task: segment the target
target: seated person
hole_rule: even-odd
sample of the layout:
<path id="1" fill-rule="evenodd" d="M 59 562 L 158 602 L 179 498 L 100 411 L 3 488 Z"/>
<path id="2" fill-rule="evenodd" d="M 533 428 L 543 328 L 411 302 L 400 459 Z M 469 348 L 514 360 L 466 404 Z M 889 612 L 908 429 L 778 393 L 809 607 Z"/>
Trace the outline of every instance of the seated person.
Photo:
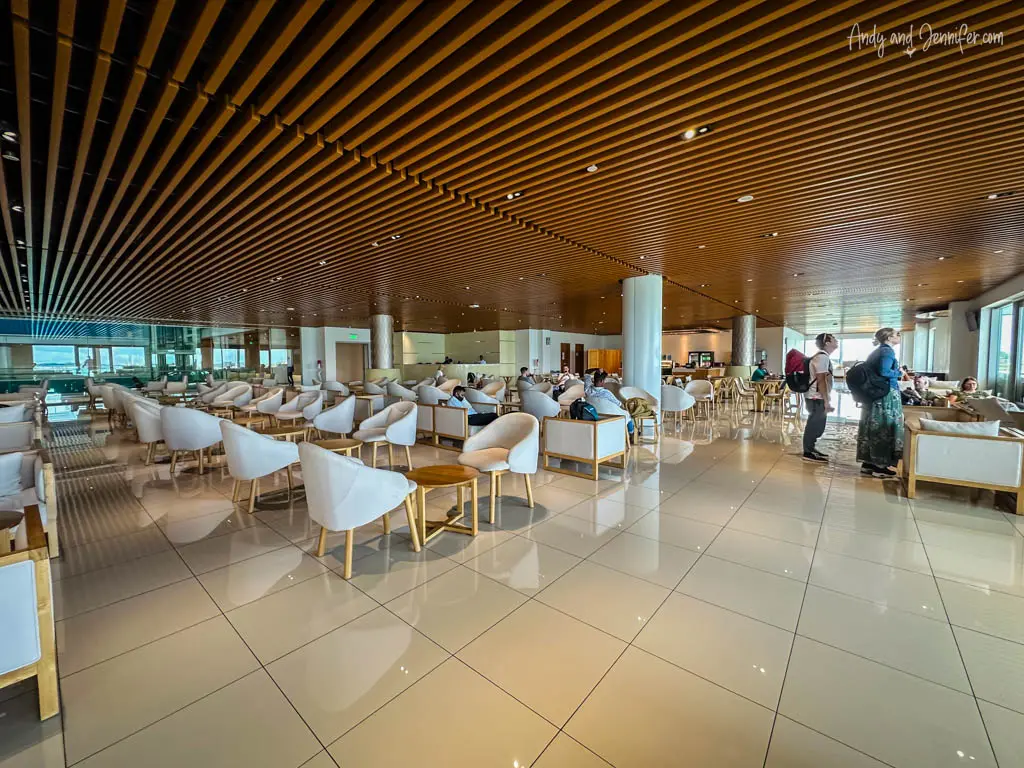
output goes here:
<path id="1" fill-rule="evenodd" d="M 937 404 L 945 405 L 945 396 L 930 391 L 930 379 L 925 376 L 916 376 L 914 379 L 914 389 L 922 404 L 926 405 Z"/>
<path id="2" fill-rule="evenodd" d="M 486 364 L 486 361 L 483 355 L 481 355 L 477 363 L 482 365 Z"/>
<path id="3" fill-rule="evenodd" d="M 476 381 L 476 377 L 474 373 L 469 372 L 467 376 L 467 384 L 471 385 L 475 385 Z"/>
<path id="4" fill-rule="evenodd" d="M 563 365 L 560 373 L 554 377 L 552 383 L 554 384 L 553 393 L 555 398 L 561 395 L 565 388 L 565 383 L 574 378 L 574 374 L 571 373 L 568 365 Z"/>
<path id="5" fill-rule="evenodd" d="M 442 383 L 445 378 L 445 374 L 440 367 L 434 374 L 435 385 Z"/>
<path id="6" fill-rule="evenodd" d="M 751 374 L 751 381 L 754 382 L 765 380 L 770 374 L 766 361 L 762 360 Z"/>
<path id="7" fill-rule="evenodd" d="M 968 400 L 974 397 L 980 397 L 985 396 L 980 392 L 978 380 L 974 377 L 969 376 L 962 380 L 959 388 L 949 393 L 955 397 L 957 401 L 961 401 Z"/>
<path id="8" fill-rule="evenodd" d="M 585 385 L 585 394 L 588 399 L 604 400 L 615 406 L 621 410 L 626 410 L 623 404 L 614 394 L 603 386 L 608 374 L 602 370 L 598 370 L 593 375 L 592 383 L 589 385 Z M 627 427 L 631 442 L 634 442 L 634 422 L 632 417 L 627 417 Z"/>
<path id="9" fill-rule="evenodd" d="M 453 389 L 451 398 L 445 403 L 449 407 L 465 408 L 469 413 L 468 418 L 469 425 L 474 426 L 484 426 L 491 423 L 498 418 L 498 413 L 477 413 L 470 402 L 465 399 L 465 388 L 461 386 L 457 386 Z"/>
<path id="10" fill-rule="evenodd" d="M 517 380 L 517 386 L 524 382 L 532 386 L 536 385 L 536 381 L 532 373 L 530 373 L 527 367 L 522 367 L 520 370 L 520 374 Z"/>
<path id="11" fill-rule="evenodd" d="M 901 378 L 899 379 L 902 381 L 913 381 L 913 376 L 909 369 L 906 365 L 900 367 Z"/>

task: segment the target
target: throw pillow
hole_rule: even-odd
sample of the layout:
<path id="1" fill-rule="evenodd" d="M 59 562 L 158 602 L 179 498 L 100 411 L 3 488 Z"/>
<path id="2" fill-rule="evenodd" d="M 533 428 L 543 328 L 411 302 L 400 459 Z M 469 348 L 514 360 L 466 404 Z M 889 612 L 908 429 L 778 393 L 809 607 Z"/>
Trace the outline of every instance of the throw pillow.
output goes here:
<path id="1" fill-rule="evenodd" d="M 26 412 L 26 407 L 21 404 L 0 408 L 0 423 L 12 423 L 27 421 Z"/>
<path id="2" fill-rule="evenodd" d="M 0 455 L 0 497 L 17 496 L 21 491 L 21 478 L 22 456 L 20 452 Z"/>
<path id="3" fill-rule="evenodd" d="M 969 422 L 939 421 L 925 418 L 921 418 L 920 423 L 922 431 L 987 436 L 998 436 L 1000 427 L 1000 421 Z"/>

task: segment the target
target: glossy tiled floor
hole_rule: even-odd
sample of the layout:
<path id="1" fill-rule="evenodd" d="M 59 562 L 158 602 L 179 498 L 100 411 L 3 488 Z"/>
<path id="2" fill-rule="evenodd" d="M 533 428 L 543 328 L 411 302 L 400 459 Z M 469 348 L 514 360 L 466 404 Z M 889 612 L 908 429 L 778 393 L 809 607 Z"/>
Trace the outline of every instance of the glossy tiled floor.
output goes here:
<path id="1" fill-rule="evenodd" d="M 721 768 L 1024 766 L 1024 522 L 995 509 L 993 498 L 934 488 L 908 503 L 898 483 L 859 479 L 849 453 L 849 427 L 832 425 L 822 445 L 838 454 L 831 467 L 801 463 L 787 427 L 740 423 L 734 414 L 634 450 L 626 475 L 609 469 L 598 482 L 541 471 L 535 477 L 537 507 L 526 508 L 521 480 L 507 479 L 495 527 L 486 525 L 477 539 L 446 533 L 420 554 L 411 553 L 401 510 L 388 537 L 375 525 L 359 531 L 353 580 L 341 580 L 339 556 L 313 557 L 317 526 L 307 520 L 301 498 L 267 497 L 252 517 L 230 503 L 231 479 L 222 471 L 169 477 L 167 464 L 144 468 L 139 446 L 102 429 L 83 433 L 99 451 L 84 451 L 63 479 L 65 554 L 54 568 L 63 716 L 39 725 L 33 684 L 17 686 L 0 694 L 0 767 L 244 766 L 255 768 L 419 766 L 564 768 L 702 766 Z M 414 463 L 452 463 L 455 453 L 417 446 Z M 435 517 L 455 503 L 452 494 L 429 496 Z"/>

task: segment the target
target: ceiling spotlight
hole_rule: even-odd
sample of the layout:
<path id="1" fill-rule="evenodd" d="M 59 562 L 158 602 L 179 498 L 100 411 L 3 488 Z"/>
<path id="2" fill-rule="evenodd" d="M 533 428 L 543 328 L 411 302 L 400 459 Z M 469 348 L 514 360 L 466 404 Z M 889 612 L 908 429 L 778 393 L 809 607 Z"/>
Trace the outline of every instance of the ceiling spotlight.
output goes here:
<path id="1" fill-rule="evenodd" d="M 987 195 L 987 199 L 991 200 L 1005 198 L 1013 195 L 1015 193 L 1012 191 L 1005 191 Z"/>
<path id="2" fill-rule="evenodd" d="M 12 205 L 11 208 L 12 211 L 18 213 L 22 213 L 24 209 L 21 205 Z M 1002 251 L 997 251 L 998 254 Z"/>
<path id="3" fill-rule="evenodd" d="M 379 242 L 375 241 L 374 240 L 371 244 L 372 247 L 379 247 Z"/>
<path id="4" fill-rule="evenodd" d="M 320 260 L 319 263 L 320 266 L 323 266 L 327 265 L 328 262 L 325 260 Z"/>
<path id="5" fill-rule="evenodd" d="M 469 307 L 474 309 L 479 308 L 480 305 L 478 304 L 470 304 Z"/>
<path id="6" fill-rule="evenodd" d="M 959 280 L 956 282 L 960 284 L 964 283 L 964 280 Z"/>
<path id="7" fill-rule="evenodd" d="M 511 193 L 508 193 L 506 196 L 507 199 L 510 200 L 521 197 L 522 193 L 520 192 L 515 192 Z"/>
<path id="8" fill-rule="evenodd" d="M 923 287 L 926 285 L 922 283 L 918 283 L 917 286 L 918 287 Z"/>
<path id="9" fill-rule="evenodd" d="M 702 288 L 709 287 L 710 284 L 706 284 L 706 283 L 704 284 L 700 284 L 701 289 Z"/>
<path id="10" fill-rule="evenodd" d="M 753 279 L 748 277 L 747 282 L 753 282 Z"/>
<path id="11" fill-rule="evenodd" d="M 248 289 L 243 287 L 241 290 L 243 293 L 247 292 Z"/>
<path id="12" fill-rule="evenodd" d="M 23 246 L 25 245 L 25 241 L 20 239 L 16 239 L 16 244 L 19 246 Z"/>
<path id="13" fill-rule="evenodd" d="M 697 135 L 705 135 L 711 131 L 711 126 L 705 125 L 697 129 Z"/>
<path id="14" fill-rule="evenodd" d="M 520 281 L 522 281 L 526 278 L 522 277 L 519 277 L 518 280 Z"/>
<path id="15" fill-rule="evenodd" d="M 755 196 L 747 194 L 749 195 L 744 195 L 738 198 L 737 197 L 737 202 L 743 203 L 753 201 Z"/>
<path id="16" fill-rule="evenodd" d="M 993 251 L 996 254 L 1000 254 L 1004 252 L 1005 251 L 1001 249 Z"/>
<path id="17" fill-rule="evenodd" d="M 293 307 L 288 307 L 287 306 L 286 311 L 294 311 L 295 308 Z"/>
<path id="18" fill-rule="evenodd" d="M 704 249 L 707 247 L 704 245 L 698 245 L 697 248 L 700 249 Z"/>
<path id="19" fill-rule="evenodd" d="M 11 142 L 17 142 L 17 132 L 9 130 L 4 130 L 0 135 L 4 140 Z"/>
<path id="20" fill-rule="evenodd" d="M 638 258 L 640 258 L 640 260 L 644 260 L 646 257 L 642 255 Z"/>
<path id="21" fill-rule="evenodd" d="M 9 151 L 3 153 L 2 156 L 5 159 L 14 162 L 20 162 L 20 157 Z"/>
<path id="22" fill-rule="evenodd" d="M 939 256 L 938 259 L 939 261 L 943 261 L 947 258 L 943 256 Z"/>
<path id="23" fill-rule="evenodd" d="M 683 138 L 687 140 L 693 139 L 697 135 L 697 131 L 691 128 L 684 131 Z"/>
<path id="24" fill-rule="evenodd" d="M 597 171 L 599 167 L 595 164 L 590 164 L 586 169 L 586 171 L 592 173 Z"/>
<path id="25" fill-rule="evenodd" d="M 794 277 L 798 277 L 803 275 L 805 273 L 800 272 L 796 272 L 791 275 Z"/>
<path id="26" fill-rule="evenodd" d="M 465 287 L 466 290 L 470 290 L 470 286 L 468 285 L 466 286 Z"/>
<path id="27" fill-rule="evenodd" d="M 395 234 L 391 235 L 391 237 L 392 240 L 397 240 L 401 238 L 401 235 L 399 234 Z"/>
<path id="28" fill-rule="evenodd" d="M 777 237 L 779 233 L 777 232 L 768 232 L 770 233 L 765 233 L 759 236 L 761 238 L 773 238 Z"/>

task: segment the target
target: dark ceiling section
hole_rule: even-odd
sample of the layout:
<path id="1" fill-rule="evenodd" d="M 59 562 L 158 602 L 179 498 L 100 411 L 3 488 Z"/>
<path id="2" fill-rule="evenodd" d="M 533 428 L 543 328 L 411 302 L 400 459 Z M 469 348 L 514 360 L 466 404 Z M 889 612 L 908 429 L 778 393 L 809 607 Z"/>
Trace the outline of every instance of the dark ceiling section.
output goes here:
<path id="1" fill-rule="evenodd" d="M 679 2 L 675 0 L 348 0 L 0 0 L 0 219 L 0 315 L 30 315 L 55 327 L 69 319 L 261 325 L 364 324 L 371 311 L 391 311 L 402 329 L 445 331 L 537 327 L 615 334 L 621 327 L 620 280 L 649 272 L 665 275 L 666 328 L 725 327 L 735 314 L 754 312 L 765 322 L 810 330 L 860 331 L 912 323 L 915 312 L 976 295 L 1024 268 L 1023 11 L 1019 2 Z M 967 23 L 977 42 L 875 48 L 850 46 L 852 24 L 890 32 L 928 24 L 942 32 Z"/>

